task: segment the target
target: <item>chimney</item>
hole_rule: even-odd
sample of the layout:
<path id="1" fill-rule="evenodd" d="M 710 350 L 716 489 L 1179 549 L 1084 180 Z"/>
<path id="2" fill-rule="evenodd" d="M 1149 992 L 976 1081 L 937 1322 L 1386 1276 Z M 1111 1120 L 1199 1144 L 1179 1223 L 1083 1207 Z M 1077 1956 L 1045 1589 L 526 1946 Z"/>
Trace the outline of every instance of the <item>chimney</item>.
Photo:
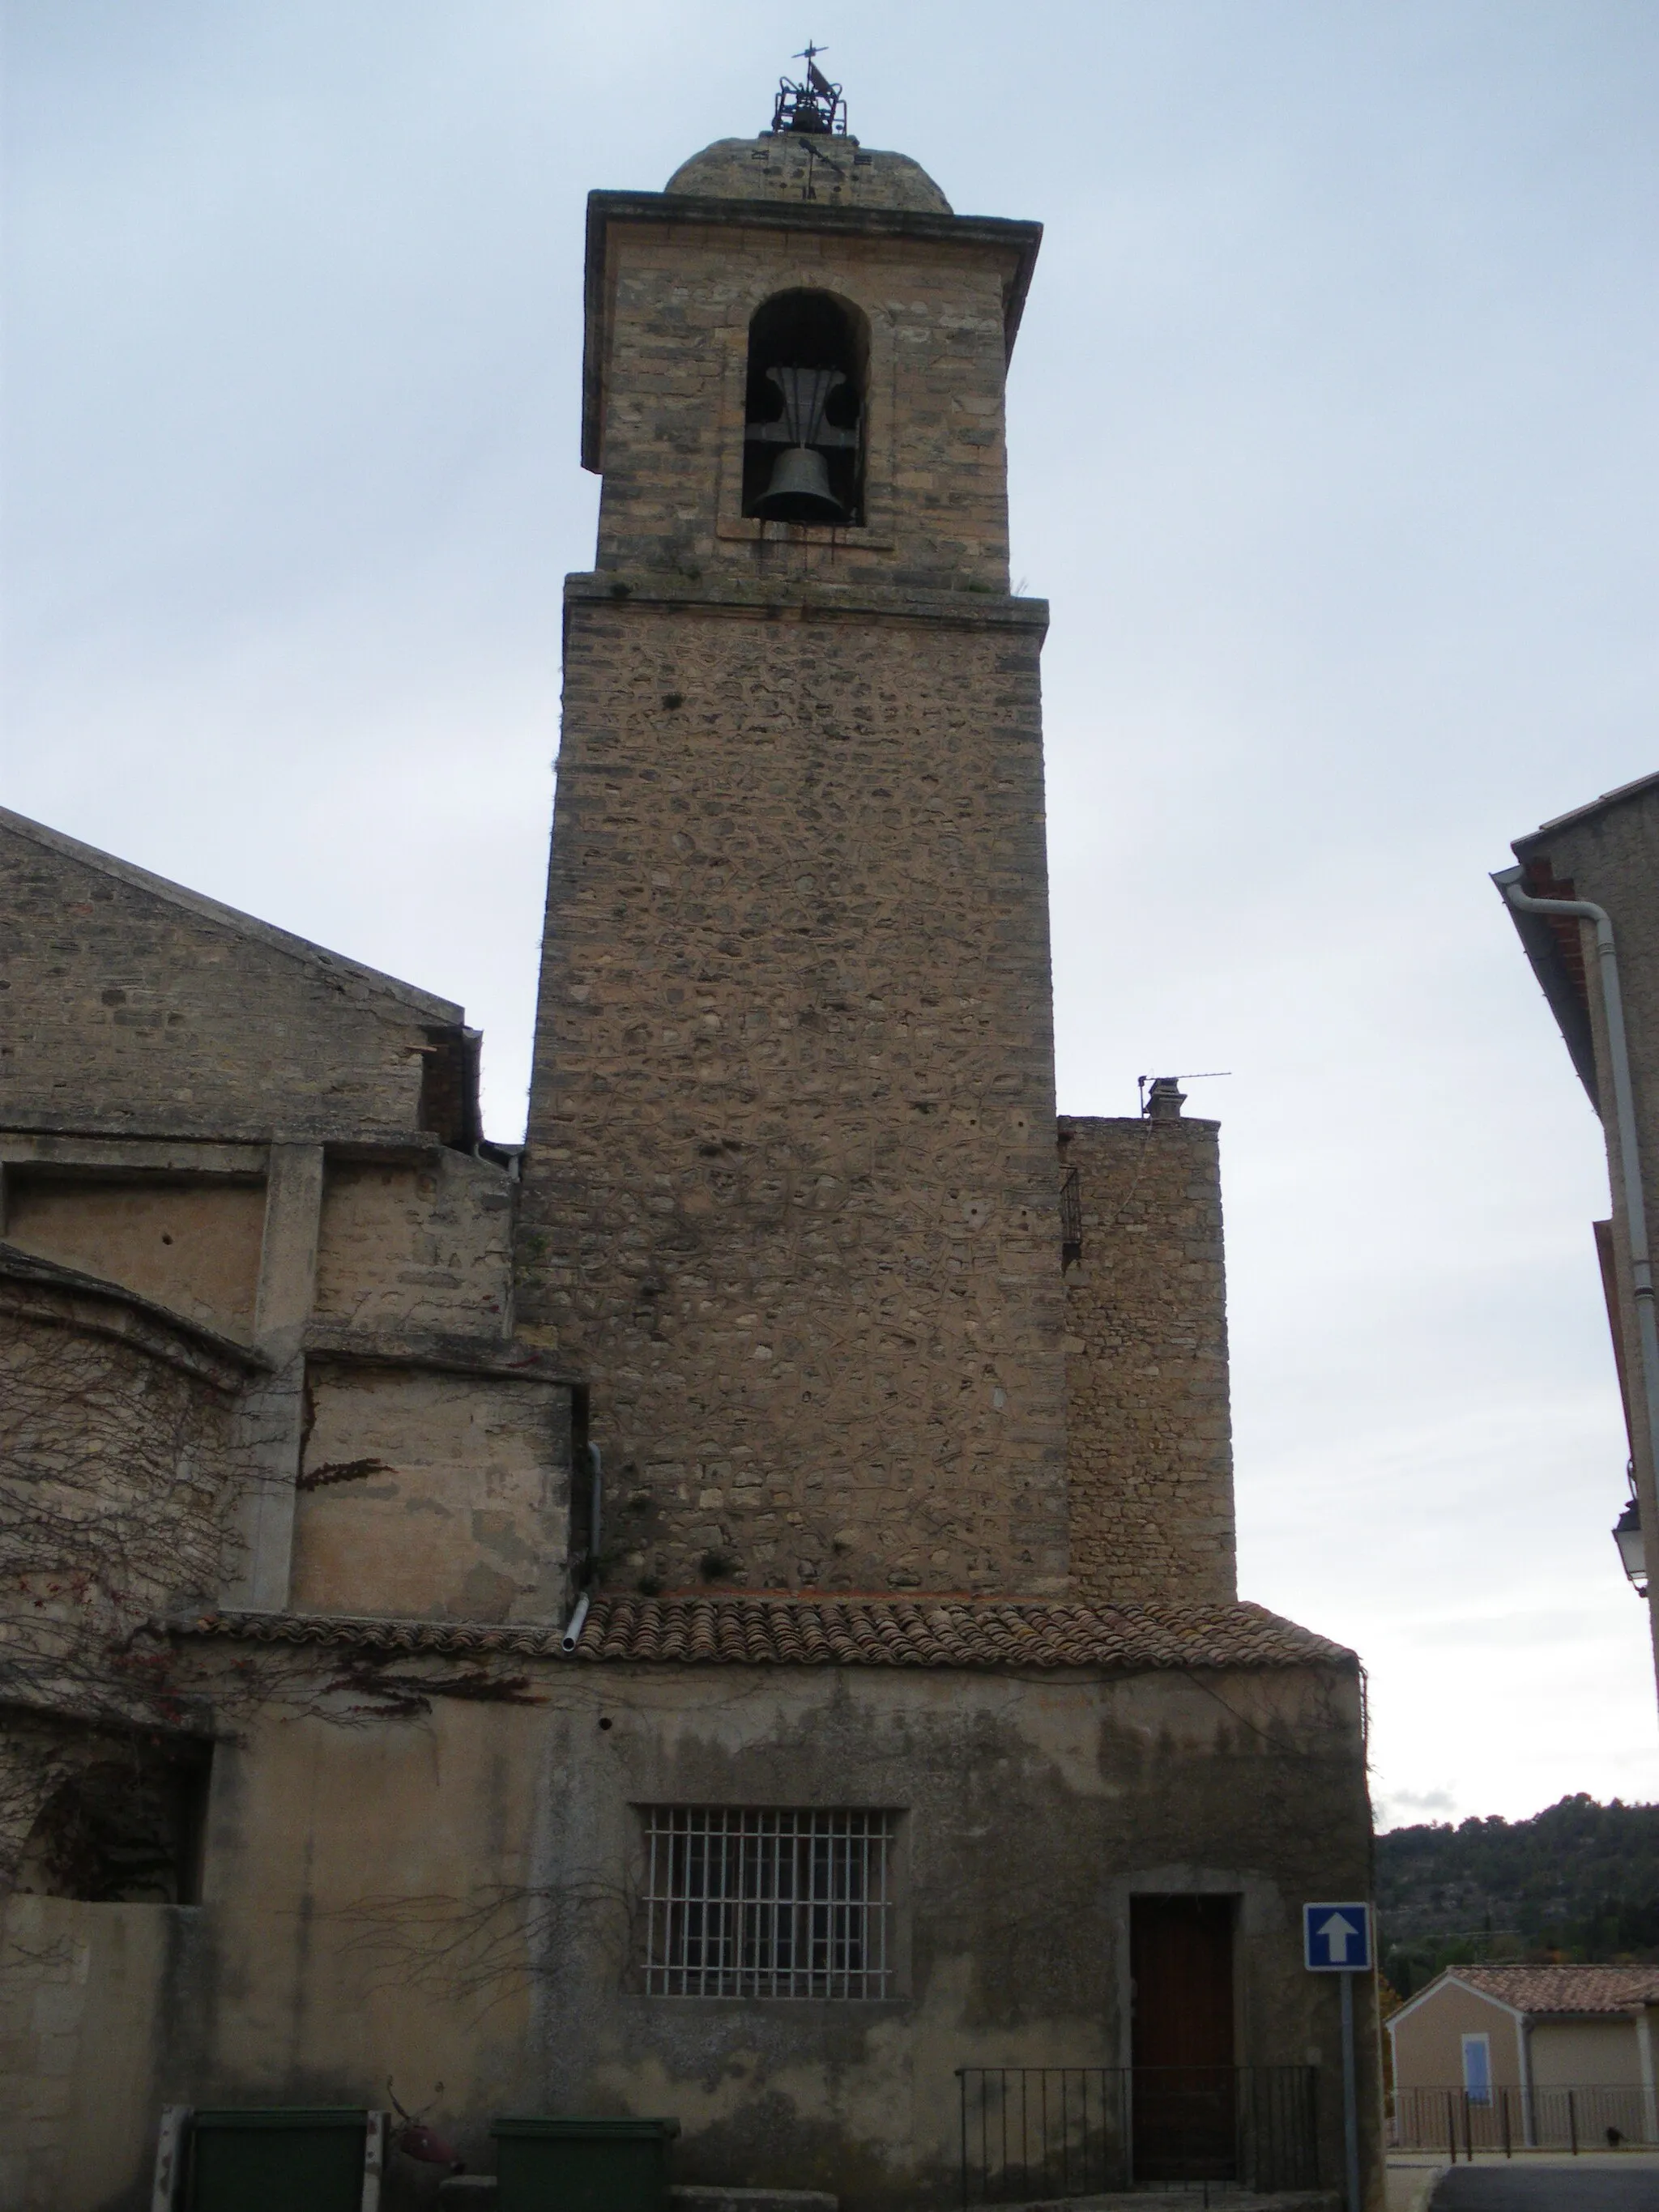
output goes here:
<path id="1" fill-rule="evenodd" d="M 1146 1101 L 1146 1114 L 1153 1121 L 1169 1121 L 1181 1119 L 1186 1095 L 1178 1088 L 1178 1079 L 1168 1076 L 1152 1078 Z"/>

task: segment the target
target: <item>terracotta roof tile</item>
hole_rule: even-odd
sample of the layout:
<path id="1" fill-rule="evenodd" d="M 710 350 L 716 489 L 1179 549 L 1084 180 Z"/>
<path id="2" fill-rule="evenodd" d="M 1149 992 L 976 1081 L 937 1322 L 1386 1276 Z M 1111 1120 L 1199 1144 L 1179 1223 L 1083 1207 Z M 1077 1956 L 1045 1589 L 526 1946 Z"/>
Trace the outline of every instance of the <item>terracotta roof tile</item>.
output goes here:
<path id="1" fill-rule="evenodd" d="M 1085 1666 L 1133 1672 L 1160 1668 L 1354 1666 L 1352 1653 L 1254 1604 L 1113 1607 L 939 1597 L 721 1595 L 598 1596 L 592 1603 L 573 1660 L 684 1663 L 1058 1668 Z M 167 1634 L 269 1643 L 334 1644 L 374 1650 L 562 1656 L 558 1629 L 538 1626 L 224 1612 L 169 1620 L 156 1626 Z"/>
<path id="2" fill-rule="evenodd" d="M 1529 2014 L 1623 2012 L 1659 2001 L 1659 1965 L 1576 1965 L 1458 1966 L 1449 1970 L 1449 1976 Z"/>

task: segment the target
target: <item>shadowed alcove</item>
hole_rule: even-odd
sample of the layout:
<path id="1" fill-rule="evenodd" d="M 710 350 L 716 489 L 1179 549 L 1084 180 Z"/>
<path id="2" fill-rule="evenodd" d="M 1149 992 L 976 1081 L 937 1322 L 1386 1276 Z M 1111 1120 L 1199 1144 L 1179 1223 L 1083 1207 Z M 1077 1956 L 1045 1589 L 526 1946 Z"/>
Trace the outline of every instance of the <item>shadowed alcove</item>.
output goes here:
<path id="1" fill-rule="evenodd" d="M 759 307 L 750 321 L 746 382 L 743 514 L 765 520 L 854 526 L 863 522 L 864 404 L 869 356 L 868 325 L 860 312 L 825 292 L 802 289 L 777 293 Z"/>

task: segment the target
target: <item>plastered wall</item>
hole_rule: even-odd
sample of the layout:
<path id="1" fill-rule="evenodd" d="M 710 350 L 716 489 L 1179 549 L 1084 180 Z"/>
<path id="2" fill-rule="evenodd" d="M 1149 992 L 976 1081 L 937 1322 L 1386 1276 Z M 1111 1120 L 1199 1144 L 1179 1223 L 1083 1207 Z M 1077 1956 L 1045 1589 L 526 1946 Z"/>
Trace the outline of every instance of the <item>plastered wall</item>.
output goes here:
<path id="1" fill-rule="evenodd" d="M 153 2112 L 161 2102 L 374 2103 L 388 2075 L 432 2110 L 475 2172 L 494 2166 L 487 2124 L 499 2112 L 574 2111 L 678 2116 L 676 2179 L 836 2189 L 848 2212 L 957 2202 L 958 2064 L 1118 2063 L 1127 2055 L 1127 1899 L 1139 1889 L 1205 1886 L 1238 1898 L 1241 2057 L 1265 2063 L 1339 2063 L 1336 1989 L 1301 1968 L 1297 1899 L 1326 1886 L 1363 1887 L 1369 1844 L 1354 1680 L 1300 1671 L 1133 1677 L 584 1664 L 523 1657 L 390 1658 L 376 1671 L 325 1652 L 283 1657 L 281 1701 L 261 1712 L 247 1674 L 233 1670 L 237 1723 L 216 1754 L 204 1908 L 180 1965 L 174 2039 L 152 2074 Z M 796 2002 L 648 1997 L 639 1990 L 640 1806 L 658 1803 L 881 1805 L 901 1813 L 902 1994 L 890 2000 Z M 1362 2114 L 1374 2113 L 1374 2031 L 1361 2020 Z M 1326 2170 L 1340 2165 L 1340 2099 L 1323 2097 Z M 64 2197 L 53 2212 L 91 2212 L 92 2199 Z"/>
<path id="2" fill-rule="evenodd" d="M 1231 1600 L 1237 1590 L 1222 1224 L 1216 1123 L 1195 1121 L 1063 1119 L 1059 1123 L 1061 1170 L 1077 1173 L 1083 1220 L 1083 1256 L 1066 1272 L 1066 1461 L 1073 1585 L 1079 1595 L 1109 1601 Z"/>
<path id="3" fill-rule="evenodd" d="M 562 1607 L 567 1583 L 570 1393 L 558 1384 L 331 1360 L 312 1362 L 308 1375 L 309 1418 L 298 1482 L 290 1603 L 296 1612 L 489 1620 L 549 1620 Z"/>
<path id="4" fill-rule="evenodd" d="M 1459 2088 L 1464 2081 L 1462 2038 L 1466 2034 L 1485 2034 L 1489 2038 L 1492 2082 L 1498 2086 L 1517 2086 L 1522 2081 L 1518 2023 L 1511 2011 L 1461 1985 L 1449 1983 L 1391 2027 L 1397 2085 L 1401 2087 Z"/>
<path id="5" fill-rule="evenodd" d="M 188 1908 L 112 1905 L 90 1905 L 54 1897 L 15 1896 L 0 1904 L 0 2203 L 10 2212 L 85 2212 L 121 2203 L 149 2207 L 145 2179 L 159 2109 L 154 2091 L 170 2034 L 166 2004 L 181 1941 L 202 1917 Z"/>
<path id="6" fill-rule="evenodd" d="M 1533 2079 L 1539 2087 L 1577 2086 L 1637 2087 L 1642 2084 L 1640 2057 L 1635 2021 L 1628 2019 L 1535 2023 L 1531 2035 Z"/>
<path id="7" fill-rule="evenodd" d="M 193 1321 L 245 1340 L 252 1334 L 265 1202 L 264 1180 L 13 1170 L 6 1174 L 4 1235 L 20 1249 L 124 1286 Z"/>
<path id="8" fill-rule="evenodd" d="M 357 1329 L 502 1338 L 510 1333 L 513 1310 L 511 1267 L 514 1187 L 498 1166 L 446 1149 L 420 1163 L 337 1160 L 329 1164 L 319 1232 L 314 1311 L 317 1320 Z"/>
<path id="9" fill-rule="evenodd" d="M 612 1474 L 613 1580 L 690 1583 L 704 1573 L 752 1586 L 1061 1590 L 1066 1575 L 1052 1042 L 1036 653 L 1041 631 L 1020 618 L 909 619 L 804 606 L 777 620 L 752 607 L 575 598 L 569 611 L 564 720 L 520 1244 L 520 1314 L 591 1388 L 592 1429 Z"/>

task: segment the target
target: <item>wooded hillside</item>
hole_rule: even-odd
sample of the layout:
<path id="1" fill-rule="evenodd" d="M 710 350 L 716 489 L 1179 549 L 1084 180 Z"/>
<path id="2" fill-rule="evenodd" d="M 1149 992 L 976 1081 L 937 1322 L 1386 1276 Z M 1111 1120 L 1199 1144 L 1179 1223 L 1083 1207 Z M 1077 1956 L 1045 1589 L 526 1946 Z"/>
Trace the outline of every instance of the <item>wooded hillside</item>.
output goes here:
<path id="1" fill-rule="evenodd" d="M 1445 1965 L 1499 1959 L 1552 1959 L 1594 1961 L 1659 1960 L 1659 1805 L 1601 1803 L 1579 1793 L 1528 1820 L 1512 1823 L 1495 1816 L 1394 1829 L 1376 1838 L 1376 1894 L 1383 1972 L 1401 1996 L 1408 1996 Z"/>

